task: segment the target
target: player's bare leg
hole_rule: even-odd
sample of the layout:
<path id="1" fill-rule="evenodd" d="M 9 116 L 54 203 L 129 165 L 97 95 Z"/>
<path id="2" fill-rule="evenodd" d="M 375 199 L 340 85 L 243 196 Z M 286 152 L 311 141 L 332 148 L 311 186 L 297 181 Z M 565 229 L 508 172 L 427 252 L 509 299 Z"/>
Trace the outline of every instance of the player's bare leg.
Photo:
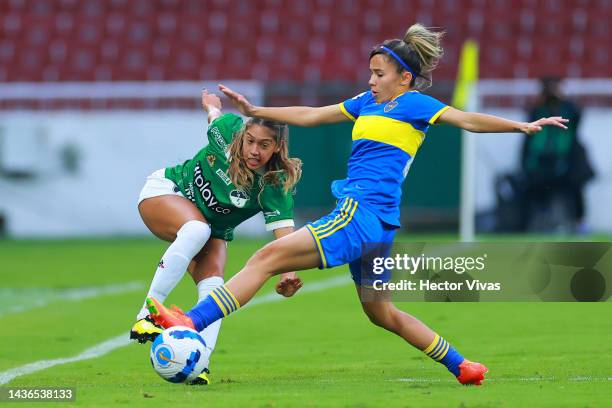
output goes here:
<path id="1" fill-rule="evenodd" d="M 167 308 L 155 298 L 147 298 L 150 314 L 161 327 L 169 327 L 177 325 L 183 325 L 196 328 L 205 327 L 220 318 L 234 311 L 248 302 L 263 285 L 266 281 L 275 275 L 290 271 L 295 271 L 313 268 L 319 266 L 320 258 L 316 245 L 309 231 L 305 227 L 297 231 L 271 242 L 256 252 L 248 261 L 244 268 L 227 282 L 224 286 L 212 292 L 211 296 L 191 310 L 188 314 L 195 317 L 196 323 L 188 316 Z"/>
<path id="2" fill-rule="evenodd" d="M 357 291 L 364 311 L 373 323 L 398 335 L 415 347 L 422 351 L 435 360 L 444 364 L 460 383 L 466 385 L 481 385 L 485 375 L 488 370 L 484 365 L 464 359 L 458 352 L 443 339 L 418 319 L 400 310 L 392 303 L 388 292 L 365 288 L 357 286 Z"/>
<path id="3" fill-rule="evenodd" d="M 244 268 L 227 282 L 226 286 L 233 294 L 242 306 L 246 304 L 266 281 L 275 275 L 291 271 L 296 271 L 314 268 L 320 266 L 320 257 L 313 238 L 306 228 L 302 228 L 290 234 L 269 243 L 254 254 L 247 262 Z"/>
<path id="4" fill-rule="evenodd" d="M 210 229 L 205 219 L 195 205 L 183 197 L 174 195 L 163 195 L 145 199 L 139 205 L 139 210 L 144 222 L 154 235 L 162 239 L 172 242 L 162 257 L 148 291 L 147 296 L 153 296 L 163 301 L 180 280 L 193 257 L 204 247 L 210 236 Z M 130 332 L 130 338 L 142 343 L 153 340 L 162 330 L 149 319 L 146 304 L 144 304 L 137 315 L 136 322 Z"/>
<path id="5" fill-rule="evenodd" d="M 412 345 L 422 350 L 431 344 L 436 334 L 421 321 L 409 314 L 398 309 L 391 301 L 388 291 L 379 291 L 362 287 L 356 285 L 357 290 L 363 310 L 373 324 L 388 330 L 398 335 Z"/>
<path id="6" fill-rule="evenodd" d="M 143 221 L 148 228 L 154 235 L 163 240 L 171 242 L 175 240 L 178 230 L 186 223 L 192 220 L 196 221 L 207 222 L 203 215 L 191 201 L 183 197 L 175 195 L 163 195 L 145 199 L 138 206 L 139 212 Z"/>

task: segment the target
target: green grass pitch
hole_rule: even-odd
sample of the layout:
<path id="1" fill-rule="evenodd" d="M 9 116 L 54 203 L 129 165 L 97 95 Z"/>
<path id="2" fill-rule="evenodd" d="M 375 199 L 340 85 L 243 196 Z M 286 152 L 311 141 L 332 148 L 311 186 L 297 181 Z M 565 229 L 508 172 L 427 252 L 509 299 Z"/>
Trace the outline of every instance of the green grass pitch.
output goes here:
<path id="1" fill-rule="evenodd" d="M 394 335 L 372 325 L 360 309 L 353 284 L 348 283 L 321 290 L 298 293 L 295 298 L 252 306 L 225 320 L 211 365 L 213 385 L 201 387 L 167 384 L 156 375 L 149 362 L 149 345 L 130 344 L 97 358 L 63 364 L 16 378 L 0 387 L 76 387 L 76 406 L 143 406 L 264 407 L 311 406 L 370 407 L 503 407 L 538 406 L 607 407 L 612 399 L 612 303 L 398 303 L 401 308 L 417 316 L 450 341 L 465 357 L 485 363 L 491 369 L 484 387 L 461 387 L 442 365 L 433 362 Z M 58 241 L 0 241 L 0 377 L 10 369 L 38 361 L 72 357 L 97 344 L 122 334 L 127 335 L 165 243 L 151 239 L 107 239 Z M 239 239 L 229 246 L 228 275 L 235 272 L 263 242 Z M 187 275 L 168 300 L 188 309 L 196 300 L 195 287 Z M 335 276 L 349 276 L 347 267 L 301 272 L 305 288 Z M 124 291 L 79 298 L 71 291 L 124 284 L 141 285 Z M 272 293 L 272 284 L 268 284 L 259 295 Z M 56 403 L 35 403 L 36 407 L 61 405 Z"/>

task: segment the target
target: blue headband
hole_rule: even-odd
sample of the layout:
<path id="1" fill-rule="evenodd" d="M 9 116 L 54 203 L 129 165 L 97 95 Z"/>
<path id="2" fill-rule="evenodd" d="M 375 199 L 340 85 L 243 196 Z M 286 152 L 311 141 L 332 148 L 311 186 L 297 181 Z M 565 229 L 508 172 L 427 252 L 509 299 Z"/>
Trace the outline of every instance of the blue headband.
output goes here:
<path id="1" fill-rule="evenodd" d="M 381 46 L 380 48 L 385 51 L 389 53 L 389 55 L 393 57 L 397 62 L 399 62 L 402 67 L 412 74 L 413 78 L 416 78 L 417 74 L 398 56 L 395 52 L 385 46 Z"/>

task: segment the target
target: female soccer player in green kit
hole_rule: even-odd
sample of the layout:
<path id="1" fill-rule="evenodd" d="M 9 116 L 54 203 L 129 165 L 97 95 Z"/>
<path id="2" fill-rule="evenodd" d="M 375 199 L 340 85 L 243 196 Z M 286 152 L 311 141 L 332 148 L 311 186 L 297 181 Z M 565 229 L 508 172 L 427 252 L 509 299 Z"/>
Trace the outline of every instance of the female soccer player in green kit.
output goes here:
<path id="1" fill-rule="evenodd" d="M 159 263 L 147 295 L 165 299 L 183 276 L 188 267 L 197 286 L 200 301 L 210 292 L 223 284 L 227 242 L 232 240 L 235 226 L 263 210 L 267 230 L 273 231 L 276 239 L 293 232 L 293 188 L 301 176 L 301 161 L 288 156 L 288 125 L 261 119 L 251 119 L 244 124 L 238 115 L 221 113 L 222 105 L 218 96 L 202 91 L 202 105 L 208 115 L 208 144 L 191 159 L 180 165 L 159 170 L 150 175 L 140 195 L 138 208 L 144 222 L 154 235 L 171 243 Z M 142 343 L 153 340 L 162 330 L 149 319 L 147 307 L 143 304 L 129 337 Z M 301 281 L 292 271 L 282 275 L 276 289 L 282 296 L 292 296 L 301 286 Z M 215 347 L 220 325 L 215 323 L 201 332 L 210 354 Z M 202 383 L 210 382 L 205 371 L 196 381 Z"/>
<path id="2" fill-rule="evenodd" d="M 352 133 L 353 145 L 346 179 L 333 182 L 332 191 L 338 202 L 336 209 L 328 215 L 280 239 L 270 243 L 255 253 L 240 272 L 185 314 L 165 308 L 154 296 L 147 299 L 152 319 L 164 327 L 184 325 L 201 329 L 232 312 L 249 301 L 266 281 L 274 275 L 288 271 L 332 267 L 348 263 L 364 311 L 373 323 L 398 335 L 433 359 L 445 365 L 461 384 L 481 384 L 487 371 L 485 365 L 467 360 L 444 339 L 416 318 L 398 309 L 385 294 L 369 288 L 373 279 L 381 279 L 370 271 L 361 269 L 363 245 L 374 243 L 392 243 L 399 221 L 401 186 L 430 125 L 436 123 L 446 123 L 474 132 L 521 132 L 532 135 L 548 125 L 564 128 L 565 119 L 559 117 L 543 118 L 531 123 L 523 123 L 483 114 L 462 112 L 419 92 L 423 83 L 431 83 L 431 73 L 442 54 L 440 43 L 442 33 L 431 31 L 416 23 L 408 29 L 403 39 L 388 40 L 374 48 L 369 57 L 369 90 L 339 104 L 317 108 L 307 107 L 255 107 L 241 95 L 225 87 L 219 86 L 244 115 L 280 121 L 293 125 L 308 126 L 345 121 L 354 121 Z"/>

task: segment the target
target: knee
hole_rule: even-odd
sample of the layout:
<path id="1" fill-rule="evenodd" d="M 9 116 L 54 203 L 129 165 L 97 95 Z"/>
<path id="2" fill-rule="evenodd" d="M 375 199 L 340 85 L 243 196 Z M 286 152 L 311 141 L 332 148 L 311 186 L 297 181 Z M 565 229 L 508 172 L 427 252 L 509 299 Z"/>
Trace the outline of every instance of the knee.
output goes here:
<path id="1" fill-rule="evenodd" d="M 254 267 L 260 270 L 264 271 L 270 275 L 275 275 L 275 268 L 276 262 L 279 256 L 282 252 L 282 248 L 274 241 L 269 243 L 262 248 L 255 252 L 253 256 L 249 259 L 246 266 L 249 267 Z"/>
<path id="2" fill-rule="evenodd" d="M 377 302 L 375 303 L 363 304 L 363 309 L 365 313 L 371 322 L 376 325 L 385 329 L 393 331 L 395 325 L 392 323 L 394 322 L 393 315 L 392 304 L 389 304 L 381 302 Z"/>
<path id="3" fill-rule="evenodd" d="M 372 323 L 377 326 L 385 328 L 386 324 L 386 320 L 384 316 L 380 313 L 365 311 L 365 312 L 371 323 Z"/>
<path id="4" fill-rule="evenodd" d="M 201 221 L 191 220 L 182 225 L 176 234 L 176 238 L 172 244 L 178 250 L 185 256 L 191 260 L 204 246 L 210 237 L 210 227 L 206 223 Z"/>
<path id="5" fill-rule="evenodd" d="M 176 241 L 180 240 L 185 245 L 192 246 L 192 252 L 196 253 L 203 247 L 210 237 L 211 231 L 210 226 L 204 222 L 196 220 L 190 220 L 181 226 L 176 235 Z"/>

